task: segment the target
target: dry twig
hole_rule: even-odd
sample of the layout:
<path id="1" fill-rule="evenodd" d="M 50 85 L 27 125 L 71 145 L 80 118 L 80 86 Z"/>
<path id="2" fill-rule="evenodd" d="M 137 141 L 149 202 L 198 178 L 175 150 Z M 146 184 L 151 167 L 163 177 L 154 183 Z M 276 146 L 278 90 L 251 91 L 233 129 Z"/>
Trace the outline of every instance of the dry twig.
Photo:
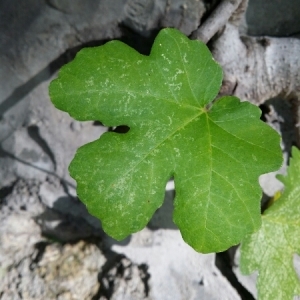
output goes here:
<path id="1" fill-rule="evenodd" d="M 211 14 L 205 22 L 192 34 L 192 38 L 201 40 L 206 43 L 226 24 L 233 14 L 239 7 L 243 3 L 247 2 L 249 1 L 237 0 L 223 0 Z"/>

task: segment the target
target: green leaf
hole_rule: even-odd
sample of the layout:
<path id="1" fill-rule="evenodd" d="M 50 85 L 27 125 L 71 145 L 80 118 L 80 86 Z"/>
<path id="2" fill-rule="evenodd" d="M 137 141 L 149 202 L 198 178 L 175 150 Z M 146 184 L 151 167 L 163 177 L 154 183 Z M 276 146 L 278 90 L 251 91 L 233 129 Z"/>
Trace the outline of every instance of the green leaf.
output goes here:
<path id="1" fill-rule="evenodd" d="M 249 274 L 256 270 L 259 271 L 257 286 L 258 290 L 259 299 L 267 300 L 282 299 L 286 300 L 293 299 L 293 295 L 300 295 L 300 282 L 293 266 L 293 255 L 296 253 L 300 254 L 300 152 L 295 148 L 293 148 L 287 177 L 277 176 L 285 185 L 284 194 L 269 207 L 262 216 L 262 226 L 259 231 L 246 237 L 242 243 L 241 252 L 241 271 L 245 274 Z"/>
<path id="2" fill-rule="evenodd" d="M 258 175 L 280 168 L 282 158 L 278 134 L 259 119 L 261 110 L 247 102 L 241 103 L 236 97 L 224 97 L 212 103 L 218 93 L 222 80 L 222 70 L 212 57 L 206 45 L 199 41 L 191 41 L 176 29 L 163 29 L 156 38 L 149 57 L 142 55 L 119 41 L 112 41 L 101 47 L 82 49 L 73 61 L 61 69 L 59 77 L 50 84 L 50 95 L 54 105 L 78 120 L 98 120 L 108 126 L 126 125 L 131 128 L 127 134 L 104 133 L 100 139 L 79 148 L 69 168 L 70 174 L 77 182 L 77 192 L 79 197 L 87 206 L 90 213 L 101 219 L 104 230 L 114 238 L 120 240 L 146 226 L 154 212 L 162 205 L 167 181 L 174 175 L 176 193 L 174 215 L 174 221 L 179 228 L 185 241 L 198 251 L 205 252 L 221 251 L 240 241 L 244 235 L 258 229 L 261 221 L 260 212 L 261 190 L 258 183 Z"/>

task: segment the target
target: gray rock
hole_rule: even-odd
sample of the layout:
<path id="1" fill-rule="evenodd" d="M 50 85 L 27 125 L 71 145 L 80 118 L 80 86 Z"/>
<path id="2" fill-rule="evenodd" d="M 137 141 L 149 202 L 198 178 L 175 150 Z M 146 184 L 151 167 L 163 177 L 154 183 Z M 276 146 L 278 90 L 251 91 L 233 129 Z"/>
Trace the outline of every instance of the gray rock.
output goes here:
<path id="1" fill-rule="evenodd" d="M 149 275 L 147 272 L 147 265 L 137 265 L 132 263 L 131 261 L 124 257 L 120 256 L 116 261 L 114 265 L 104 273 L 100 274 L 100 282 L 102 286 L 100 292 L 103 296 L 99 299 L 126 300 L 135 300 L 144 299 L 148 300 L 152 299 L 148 297 L 148 283 Z"/>
<path id="2" fill-rule="evenodd" d="M 206 255 L 195 252 L 191 247 L 184 243 L 178 230 L 162 229 L 152 231 L 145 229 L 131 236 L 130 244 L 124 246 L 116 244 L 112 246 L 112 250 L 125 255 L 132 261 L 137 264 L 146 264 L 150 275 L 149 284 L 150 289 L 149 298 L 156 300 L 165 299 L 163 300 L 204 299 L 210 300 L 225 299 L 231 300 L 240 298 L 238 294 L 215 266 L 214 261 L 214 254 L 210 254 Z"/>
<path id="3" fill-rule="evenodd" d="M 58 10 L 59 11 L 69 14 L 77 14 L 88 13 L 92 14 L 97 9 L 99 5 L 99 1 L 88 0 L 82 1 L 84 0 L 47 0 L 48 5 Z"/>
<path id="4" fill-rule="evenodd" d="M 248 31 L 250 35 L 259 36 L 259 35 L 276 36 L 289 36 L 300 32 L 300 0 L 291 0 L 286 2 L 279 0 L 269 0 L 265 1 L 255 0 L 250 0 L 248 8 L 246 14 L 246 20 L 248 24 Z"/>
<path id="5" fill-rule="evenodd" d="M 206 11 L 203 1 L 196 0 L 172 0 L 168 2 L 166 7 L 165 16 L 161 23 L 163 27 L 174 27 L 179 29 L 188 36 L 195 30 L 200 26 L 200 21 L 203 15 Z"/>
<path id="6" fill-rule="evenodd" d="M 1 299 L 29 299 L 33 300 L 48 299 L 93 299 L 134 299 L 146 299 L 148 273 L 147 275 L 147 266 L 134 264 L 123 256 L 117 255 L 112 252 L 104 253 L 99 242 L 93 243 L 82 241 L 70 244 L 66 243 L 60 244 L 52 240 L 47 239 L 41 235 L 41 228 L 36 221 L 38 214 L 45 214 L 45 205 L 39 201 L 40 183 L 34 180 L 28 181 L 19 180 L 14 186 L 12 193 L 2 200 L 0 214 L 1 225 L 0 230 L 0 287 Z M 72 222 L 77 222 L 77 228 L 66 227 L 53 230 L 54 235 L 59 236 L 58 232 L 61 231 L 65 241 L 75 236 L 77 240 L 86 237 L 89 227 L 84 225 L 84 221 L 74 217 Z M 73 217 L 60 214 L 55 214 L 55 210 L 51 210 L 52 216 L 57 217 L 57 223 L 70 219 Z"/>
<path id="7" fill-rule="evenodd" d="M 96 245 L 80 242 L 74 245 L 62 245 L 55 243 L 51 244 L 43 243 L 36 245 L 36 249 L 32 249 L 31 255 L 22 259 L 14 268 L 9 270 L 1 281 L 2 299 L 30 299 L 34 300 L 47 299 L 91 299 L 97 292 L 99 288 L 98 275 L 99 271 L 106 261 L 105 257 Z"/>
<path id="8" fill-rule="evenodd" d="M 55 167 L 54 163 L 44 150 L 30 137 L 29 132 L 29 128 L 23 127 L 13 133 L 12 137 L 15 141 L 12 154 L 17 159 L 15 162 L 15 173 L 19 178 L 38 179 L 38 177 L 41 181 L 45 180 L 48 173 L 54 172 Z M 3 148 L 5 149 L 5 144 Z"/>
<path id="9" fill-rule="evenodd" d="M 151 30 L 155 29 L 160 26 L 158 26 L 160 19 L 162 19 L 167 1 L 165 0 L 159 1 L 161 0 L 128 0 L 124 7 L 123 23 L 130 28 L 136 31 L 145 35 Z"/>

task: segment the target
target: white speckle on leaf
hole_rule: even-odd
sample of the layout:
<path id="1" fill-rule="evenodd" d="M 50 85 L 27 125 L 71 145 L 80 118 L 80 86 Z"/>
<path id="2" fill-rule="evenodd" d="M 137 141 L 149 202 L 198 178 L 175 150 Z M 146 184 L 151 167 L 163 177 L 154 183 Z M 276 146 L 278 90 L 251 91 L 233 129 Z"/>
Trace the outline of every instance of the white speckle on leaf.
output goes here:
<path id="1" fill-rule="evenodd" d="M 130 64 L 126 63 L 122 66 L 122 69 L 125 69 L 129 67 L 129 65 Z"/>
<path id="2" fill-rule="evenodd" d="M 122 211 L 124 206 L 122 204 L 118 204 L 117 208 L 118 208 L 119 211 Z"/>
<path id="3" fill-rule="evenodd" d="M 129 99 L 134 98 L 135 100 L 136 96 L 135 94 L 131 92 L 127 92 L 128 97 L 129 95 L 128 99 L 131 100 Z"/>
<path id="4" fill-rule="evenodd" d="M 167 64 L 171 64 L 171 60 L 168 58 L 167 58 L 165 54 L 161 54 L 161 55 L 164 59 L 165 60 L 169 63 Z"/>
<path id="5" fill-rule="evenodd" d="M 181 40 L 182 43 L 186 45 L 188 45 L 188 42 L 185 37 L 182 37 Z"/>
<path id="6" fill-rule="evenodd" d="M 175 153 L 176 157 L 180 157 L 181 155 L 180 154 L 180 150 L 178 148 L 174 148 L 174 150 L 176 154 Z"/>
<path id="7" fill-rule="evenodd" d="M 156 148 L 156 149 L 153 150 L 153 154 L 161 153 L 160 152 L 160 150 Z"/>
<path id="8" fill-rule="evenodd" d="M 185 72 L 177 68 L 176 71 L 176 72 L 173 77 L 170 78 L 171 81 L 173 81 L 177 80 L 177 76 L 180 74 L 183 74 Z"/>
<path id="9" fill-rule="evenodd" d="M 187 57 L 186 52 L 183 56 L 183 59 L 184 63 L 188 63 L 188 61 L 186 57 Z"/>
<path id="10" fill-rule="evenodd" d="M 129 195 L 130 199 L 134 199 L 136 196 L 135 192 L 131 192 Z"/>
<path id="11" fill-rule="evenodd" d="M 183 82 L 178 82 L 180 83 L 172 83 L 168 84 L 171 89 L 175 91 L 179 91 L 181 89 L 182 83 Z"/>
<path id="12" fill-rule="evenodd" d="M 90 87 L 93 86 L 94 86 L 94 77 L 90 77 L 92 78 L 85 80 L 86 86 Z"/>
<path id="13" fill-rule="evenodd" d="M 151 131 L 147 131 L 147 133 L 145 135 L 146 138 L 151 139 L 154 137 L 153 132 Z"/>

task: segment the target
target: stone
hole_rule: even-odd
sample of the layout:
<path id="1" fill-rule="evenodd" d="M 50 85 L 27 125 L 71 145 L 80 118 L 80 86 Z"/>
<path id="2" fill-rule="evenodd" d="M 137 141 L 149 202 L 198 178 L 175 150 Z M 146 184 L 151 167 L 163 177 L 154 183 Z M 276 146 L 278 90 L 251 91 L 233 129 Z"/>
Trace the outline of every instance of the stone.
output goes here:
<path id="1" fill-rule="evenodd" d="M 124 7 L 123 18 L 123 23 L 130 28 L 138 32 L 147 36 L 151 30 L 153 30 L 157 28 L 160 20 L 164 14 L 165 8 L 167 1 L 165 0 L 159 1 L 161 0 L 128 0 Z"/>
<path id="2" fill-rule="evenodd" d="M 149 275 L 147 272 L 147 266 L 143 265 L 137 265 L 133 263 L 125 257 L 119 256 L 114 265 L 100 276 L 100 281 L 102 285 L 102 288 L 99 294 L 103 294 L 99 299 L 126 300 L 135 300 L 144 299 L 148 300 L 152 299 L 148 297 L 149 290 L 148 283 Z M 106 298 L 102 297 L 106 295 Z"/>
<path id="3" fill-rule="evenodd" d="M 59 299 L 63 300 L 68 299 L 91 299 L 97 293 L 100 286 L 98 280 L 98 273 L 106 261 L 105 257 L 96 245 L 86 243 L 82 241 L 72 245 L 62 245 L 55 243 L 41 243 L 33 251 L 30 256 L 24 257 L 16 267 L 8 271 L 1 280 L 2 299 L 29 299 L 33 300 L 48 299 Z"/>
<path id="4" fill-rule="evenodd" d="M 206 11 L 205 5 L 204 5 L 203 1 L 196 0 L 172 0 L 168 1 L 166 9 L 165 16 L 161 22 L 163 27 L 173 27 L 177 28 L 181 31 L 188 36 L 195 30 L 200 26 L 200 21 L 203 15 Z"/>
<path id="5" fill-rule="evenodd" d="M 250 35 L 259 36 L 259 35 L 274 36 L 281 36 L 279 37 L 289 36 L 300 32 L 300 0 L 291 0 L 285 3 L 279 0 L 268 0 L 264 1 L 256 0 L 250 0 L 248 8 L 246 14 L 246 20 L 248 24 L 248 31 Z"/>
<path id="6" fill-rule="evenodd" d="M 152 232 L 147 228 L 133 235 L 128 245 L 120 245 L 116 244 L 112 246 L 112 250 L 118 253 L 126 255 L 131 261 L 137 264 L 146 264 L 150 275 L 149 284 L 150 289 L 149 297 L 154 300 L 165 299 L 163 300 L 200 299 L 215 300 L 220 299 L 220 294 L 222 294 L 222 299 L 227 300 L 241 299 L 237 293 L 216 267 L 214 263 L 215 254 L 209 254 L 205 255 L 196 252 L 183 241 L 179 231 L 170 229 L 159 229 Z"/>

